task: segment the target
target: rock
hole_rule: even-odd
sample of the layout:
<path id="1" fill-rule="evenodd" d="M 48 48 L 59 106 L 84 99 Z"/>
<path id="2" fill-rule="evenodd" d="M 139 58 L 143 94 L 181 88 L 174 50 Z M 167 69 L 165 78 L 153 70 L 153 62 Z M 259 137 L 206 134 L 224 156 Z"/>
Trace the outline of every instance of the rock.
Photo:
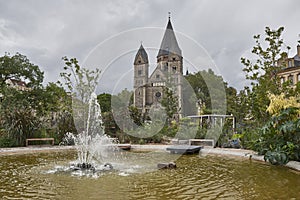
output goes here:
<path id="1" fill-rule="evenodd" d="M 175 169 L 177 167 L 175 163 L 173 162 L 169 162 L 171 163 L 158 163 L 157 166 L 159 169 Z"/>
<path id="2" fill-rule="evenodd" d="M 77 165 L 73 165 L 72 169 L 75 170 L 95 170 L 94 166 L 92 164 L 88 163 L 78 163 Z"/>
<path id="3" fill-rule="evenodd" d="M 104 170 L 112 170 L 113 168 L 112 164 L 108 163 L 105 163 L 104 166 Z"/>

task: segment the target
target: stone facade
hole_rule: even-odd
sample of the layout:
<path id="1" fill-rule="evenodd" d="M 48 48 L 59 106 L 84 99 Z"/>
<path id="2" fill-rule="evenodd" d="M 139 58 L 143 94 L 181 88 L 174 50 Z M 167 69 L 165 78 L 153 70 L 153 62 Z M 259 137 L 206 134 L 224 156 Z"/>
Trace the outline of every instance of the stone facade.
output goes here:
<path id="1" fill-rule="evenodd" d="M 298 45 L 297 48 L 297 53 L 294 57 L 290 58 L 287 58 L 283 60 L 279 60 L 278 63 L 279 66 L 284 66 L 284 67 L 278 74 L 279 78 L 280 76 L 280 81 L 282 85 L 285 82 L 289 81 L 291 86 L 295 86 L 300 80 L 300 45 Z"/>
<path id="2" fill-rule="evenodd" d="M 157 65 L 152 74 L 149 77 L 149 64 L 148 57 L 147 53 L 142 44 L 141 45 L 135 57 L 134 64 L 134 106 L 138 108 L 143 114 L 148 113 L 151 107 L 161 103 L 161 101 L 164 97 L 164 92 L 166 88 L 171 89 L 173 93 L 178 99 L 178 107 L 180 111 L 182 99 L 182 89 L 183 67 L 183 58 L 178 44 L 173 29 L 171 22 L 169 17 L 169 19 L 161 44 L 157 57 Z M 179 110 L 178 117 L 181 115 Z"/>

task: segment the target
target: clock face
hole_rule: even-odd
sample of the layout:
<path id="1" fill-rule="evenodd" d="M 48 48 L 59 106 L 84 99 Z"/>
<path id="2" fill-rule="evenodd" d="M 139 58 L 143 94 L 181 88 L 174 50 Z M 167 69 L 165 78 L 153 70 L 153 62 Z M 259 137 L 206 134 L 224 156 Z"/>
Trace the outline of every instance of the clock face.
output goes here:
<path id="1" fill-rule="evenodd" d="M 159 98 L 161 97 L 161 93 L 160 92 L 156 92 L 155 95 L 158 99 Z"/>

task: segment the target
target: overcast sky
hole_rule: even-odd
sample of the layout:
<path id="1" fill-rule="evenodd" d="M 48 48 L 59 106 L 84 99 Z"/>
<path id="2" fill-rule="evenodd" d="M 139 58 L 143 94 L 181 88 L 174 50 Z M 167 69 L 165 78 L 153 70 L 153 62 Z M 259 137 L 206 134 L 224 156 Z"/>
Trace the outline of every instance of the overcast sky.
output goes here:
<path id="1" fill-rule="evenodd" d="M 185 69 L 192 71 L 211 68 L 223 77 L 228 84 L 240 90 L 246 83 L 240 60 L 240 56 L 250 56 L 250 51 L 254 44 L 253 35 L 260 33 L 263 34 L 266 26 L 276 29 L 281 26 L 286 27 L 283 36 L 286 45 L 291 45 L 290 56 L 294 56 L 300 32 L 299 23 L 300 17 L 299 0 L 254 0 L 250 1 L 228 0 L 172 0 L 168 1 L 156 0 L 91 0 L 87 1 L 71 0 L 22 0 L 0 0 L 0 53 L 1 57 L 6 52 L 14 53 L 19 52 L 25 55 L 45 72 L 45 84 L 50 81 L 56 82 L 63 67 L 62 56 L 75 57 L 82 63 L 89 65 L 101 66 L 102 76 L 98 91 L 110 92 L 118 84 L 131 89 L 133 60 L 141 41 L 146 49 L 153 69 L 156 62 L 155 58 L 168 20 L 168 12 L 171 11 L 171 20 L 180 46 L 185 59 L 184 64 Z"/>

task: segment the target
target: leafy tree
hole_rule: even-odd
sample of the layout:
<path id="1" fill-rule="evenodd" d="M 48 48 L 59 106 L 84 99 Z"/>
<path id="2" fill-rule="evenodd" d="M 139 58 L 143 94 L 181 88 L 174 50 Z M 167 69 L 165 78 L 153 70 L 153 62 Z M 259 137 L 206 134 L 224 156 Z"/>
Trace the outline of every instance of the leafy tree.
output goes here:
<path id="1" fill-rule="evenodd" d="M 120 99 L 115 96 L 113 98 L 111 94 L 104 93 L 99 95 L 98 94 L 97 98 L 100 105 L 101 109 L 102 116 L 105 129 L 105 133 L 109 135 L 114 138 L 117 137 L 117 131 L 121 131 L 120 130 L 118 126 L 115 121 L 112 111 L 112 98 L 117 99 L 115 98 L 119 99 L 115 101 L 117 101 Z"/>
<path id="2" fill-rule="evenodd" d="M 90 70 L 85 68 L 81 68 L 77 59 L 76 58 L 72 58 L 70 59 L 66 57 L 62 58 L 65 63 L 64 70 L 60 75 L 64 80 L 67 87 L 74 97 L 79 98 L 79 100 L 85 103 L 87 103 L 89 100 L 92 93 L 95 92 L 96 86 L 97 86 L 100 74 L 101 71 L 97 68 L 94 70 Z"/>
<path id="3" fill-rule="evenodd" d="M 247 87 L 245 88 L 247 92 L 248 96 L 248 103 L 250 106 L 250 112 L 257 122 L 265 122 L 269 116 L 267 112 L 265 112 L 269 103 L 268 93 L 279 94 L 282 88 L 279 81 L 277 74 L 281 69 L 283 67 L 277 65 L 277 60 L 283 57 L 286 57 L 287 53 L 283 51 L 283 40 L 281 37 L 284 28 L 280 27 L 276 30 L 271 30 L 268 26 L 265 29 L 265 37 L 263 41 L 260 34 L 254 36 L 255 41 L 255 45 L 252 50 L 252 52 L 256 58 L 253 62 L 248 58 L 241 58 L 241 63 L 245 66 L 243 70 L 246 72 L 246 78 L 251 81 L 252 88 Z"/>
<path id="4" fill-rule="evenodd" d="M 99 103 L 101 107 L 101 112 L 103 113 L 112 111 L 111 110 L 111 103 L 112 95 L 110 94 L 104 93 L 97 96 L 97 98 Z"/>
<path id="5" fill-rule="evenodd" d="M 298 117 L 299 115 L 299 104 L 294 97 L 290 97 L 286 98 L 283 93 L 279 95 L 269 94 L 268 97 L 270 101 L 267 111 L 271 116 L 270 118 L 258 132 L 258 137 L 256 137 L 253 143 L 253 149 L 264 155 L 264 159 L 269 162 L 273 164 L 284 164 L 291 160 L 300 160 L 300 121 Z"/>
<path id="6" fill-rule="evenodd" d="M 223 107 L 225 105 L 219 102 L 224 102 L 224 97 L 225 99 L 226 93 L 225 88 L 227 87 L 227 83 L 224 82 L 222 77 L 217 75 L 210 69 L 206 70 L 200 71 L 194 74 L 190 74 L 186 76 L 185 77 L 193 89 L 196 95 L 196 97 L 201 104 L 202 106 L 202 113 L 205 114 L 212 114 L 210 113 L 219 114 L 223 114 L 223 111 L 227 109 Z M 212 105 L 214 105 L 214 108 L 212 108 Z"/>
<path id="7" fill-rule="evenodd" d="M 81 68 L 76 58 L 72 58 L 62 57 L 63 61 L 65 62 L 64 71 L 59 75 L 64 79 L 65 83 L 71 94 L 72 100 L 72 106 L 73 116 L 78 132 L 81 132 L 85 130 L 87 126 L 88 114 L 88 105 L 92 95 L 95 91 L 98 81 L 100 74 L 100 69 L 90 70 L 85 68 Z"/>
<path id="8" fill-rule="evenodd" d="M 61 141 L 66 133 L 69 132 L 76 133 L 77 131 L 74 123 L 72 109 L 71 105 L 72 101 L 71 97 L 64 89 L 64 88 L 54 83 L 49 83 L 46 87 L 41 94 L 40 104 L 43 108 L 43 116 L 48 121 L 43 124 L 49 128 L 55 133 L 56 140 Z"/>
<path id="9" fill-rule="evenodd" d="M 0 85 L 1 89 L 6 83 L 6 80 L 13 79 L 25 81 L 28 87 L 41 87 L 42 81 L 43 83 L 44 74 L 39 68 L 37 65 L 31 63 L 27 57 L 19 53 L 17 53 L 13 56 L 9 55 L 11 54 L 6 53 L 4 56 L 0 57 Z"/>
<path id="10" fill-rule="evenodd" d="M 280 95 L 269 94 L 268 96 L 270 100 L 270 103 L 266 111 L 275 116 L 280 114 L 282 110 L 292 107 L 296 107 L 300 108 L 300 105 L 296 98 L 292 96 L 287 98 L 285 96 L 282 92 Z M 297 116 L 293 116 L 296 117 L 297 119 Z"/>
<path id="11" fill-rule="evenodd" d="M 32 136 L 37 133 L 37 130 L 41 127 L 42 121 L 39 115 L 35 112 L 33 108 L 33 104 L 30 99 L 31 92 L 27 91 L 20 91 L 14 88 L 10 88 L 7 86 L 3 86 L 2 91 L 3 98 L 2 99 L 0 109 L 1 114 L 0 119 L 0 123 L 2 128 L 4 129 L 5 137 L 11 138 L 17 146 L 25 144 L 25 139 Z"/>
<path id="12" fill-rule="evenodd" d="M 43 73 L 38 66 L 31 63 L 26 56 L 17 53 L 13 56 L 10 56 L 10 54 L 6 54 L 0 58 L 0 90 L 2 98 L 0 108 L 0 125 L 3 131 L 4 136 L 12 140 L 15 145 L 24 145 L 26 137 L 31 137 L 39 132 L 39 131 L 42 126 L 43 119 L 40 113 L 43 108 L 39 106 L 41 101 L 38 101 L 40 93 L 37 91 L 42 91 Z M 12 79 L 26 82 L 26 86 L 30 88 L 29 90 L 23 91 L 13 88 L 6 84 L 6 81 Z"/>
<path id="13" fill-rule="evenodd" d="M 178 105 L 178 97 L 174 95 L 174 93 L 170 88 L 166 88 L 166 86 L 163 90 L 163 94 L 164 94 L 162 99 L 161 104 L 165 109 L 166 115 L 167 115 L 167 119 L 168 123 L 171 123 L 172 119 L 174 119 L 175 114 L 178 114 L 179 110 Z"/>

